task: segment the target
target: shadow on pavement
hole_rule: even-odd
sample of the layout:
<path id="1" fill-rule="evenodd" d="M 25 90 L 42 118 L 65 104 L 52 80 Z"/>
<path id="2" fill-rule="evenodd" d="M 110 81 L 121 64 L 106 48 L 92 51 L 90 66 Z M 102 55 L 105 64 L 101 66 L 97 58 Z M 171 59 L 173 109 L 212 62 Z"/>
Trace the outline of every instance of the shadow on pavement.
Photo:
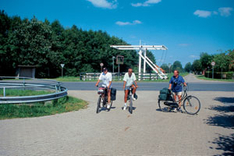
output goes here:
<path id="1" fill-rule="evenodd" d="M 225 104 L 234 104 L 234 97 L 216 97 L 214 100 L 221 102 Z"/>
<path id="2" fill-rule="evenodd" d="M 230 97 L 218 97 L 213 100 L 218 101 L 223 103 L 223 104 L 209 107 L 211 108 L 208 109 L 220 113 L 213 116 L 209 116 L 206 120 L 205 118 L 205 123 L 211 126 L 217 126 L 229 129 L 234 129 L 234 98 Z M 221 150 L 223 151 L 222 155 L 234 155 L 234 133 L 229 136 L 226 136 L 219 134 L 219 137 L 213 140 L 212 143 L 216 145 L 216 150 Z"/>
<path id="3" fill-rule="evenodd" d="M 219 127 L 234 129 L 234 115 L 217 115 L 213 116 L 207 118 L 209 119 L 206 119 L 206 124 L 213 126 L 221 126 Z"/>
<path id="4" fill-rule="evenodd" d="M 221 150 L 223 151 L 222 155 L 227 156 L 234 155 L 234 133 L 232 134 L 230 135 L 232 136 L 228 136 L 220 135 L 219 133 L 219 137 L 215 139 L 215 140 L 211 143 L 216 144 L 219 146 L 215 148 L 217 149 L 215 150 Z"/>

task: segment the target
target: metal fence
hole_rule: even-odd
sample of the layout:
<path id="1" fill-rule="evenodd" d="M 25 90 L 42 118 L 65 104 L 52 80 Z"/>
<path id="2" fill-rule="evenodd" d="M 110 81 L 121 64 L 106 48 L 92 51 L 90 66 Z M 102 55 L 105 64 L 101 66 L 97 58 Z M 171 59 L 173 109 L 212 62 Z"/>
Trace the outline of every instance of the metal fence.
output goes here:
<path id="1" fill-rule="evenodd" d="M 58 99 L 67 96 L 67 89 L 61 85 L 61 83 L 57 81 L 49 80 L 38 79 L 34 79 L 23 77 L 17 78 L 13 77 L 1 76 L 0 79 L 0 91 L 1 89 L 2 93 L 0 96 L 0 104 L 9 104 L 28 103 L 43 102 Z M 7 96 L 7 93 L 11 91 L 11 90 L 15 90 L 15 91 L 19 92 L 23 90 L 40 91 L 47 91 L 46 94 L 40 95 L 35 95 L 29 96 L 25 95 L 21 96 Z"/>

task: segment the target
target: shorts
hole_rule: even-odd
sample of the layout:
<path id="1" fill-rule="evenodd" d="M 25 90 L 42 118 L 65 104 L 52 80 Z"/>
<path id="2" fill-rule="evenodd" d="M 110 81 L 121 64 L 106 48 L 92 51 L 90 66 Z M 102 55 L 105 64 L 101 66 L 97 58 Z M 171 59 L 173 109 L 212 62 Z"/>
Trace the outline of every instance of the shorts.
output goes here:
<path id="1" fill-rule="evenodd" d="M 128 90 L 133 86 L 135 85 L 130 85 L 132 86 L 125 86 L 125 89 L 123 90 Z"/>
<path id="2" fill-rule="evenodd" d="M 173 92 L 173 95 L 180 96 L 182 95 L 182 92 Z"/>

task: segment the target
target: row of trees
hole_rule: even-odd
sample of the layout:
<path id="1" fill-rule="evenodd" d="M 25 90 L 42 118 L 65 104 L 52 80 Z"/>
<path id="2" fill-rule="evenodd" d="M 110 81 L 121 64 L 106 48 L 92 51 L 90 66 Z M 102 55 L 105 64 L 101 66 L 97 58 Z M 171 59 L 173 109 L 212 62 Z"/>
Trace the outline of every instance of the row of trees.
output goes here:
<path id="1" fill-rule="evenodd" d="M 221 52 L 220 54 L 209 55 L 208 53 L 204 53 L 204 52 L 200 54 L 200 59 L 195 60 L 192 64 L 190 62 L 185 65 L 185 71 L 189 72 L 192 71 L 198 73 L 204 71 L 210 71 L 212 68 L 211 62 L 215 62 L 214 70 L 217 72 L 223 72 L 234 71 L 234 50 L 229 50 L 225 52 Z"/>
<path id="2" fill-rule="evenodd" d="M 184 70 L 180 61 L 176 61 L 171 65 L 172 64 L 168 64 L 168 65 L 164 63 L 164 64 L 161 65 L 162 70 L 163 69 L 168 73 L 175 71 L 173 70 L 178 70 L 179 72 L 183 72 Z"/>
<path id="3" fill-rule="evenodd" d="M 208 71 L 212 70 L 212 67 L 211 62 L 215 62 L 214 70 L 218 72 L 223 72 L 234 71 L 234 50 L 227 50 L 229 51 L 222 52 L 219 54 L 209 55 L 209 54 L 204 52 L 200 54 L 200 59 L 194 60 L 193 63 L 189 62 L 188 62 L 183 69 L 182 65 L 180 61 L 175 61 L 172 65 L 168 64 L 162 64 L 161 68 L 163 68 L 167 73 L 172 72 L 175 70 L 179 70 L 181 72 L 185 71 L 186 72 L 192 72 L 199 73 L 204 71 Z"/>
<path id="4" fill-rule="evenodd" d="M 36 65 L 37 67 L 36 77 L 56 77 L 60 75 L 61 63 L 65 64 L 65 74 L 68 76 L 76 76 L 83 72 L 100 72 L 100 63 L 102 62 L 107 68 L 112 69 L 112 56 L 120 55 L 124 56 L 124 65 L 121 65 L 121 71 L 125 71 L 130 67 L 138 65 L 138 55 L 136 51 L 121 51 L 111 48 L 110 45 L 126 45 L 126 42 L 114 36 L 110 36 L 106 32 L 100 31 L 85 31 L 74 25 L 70 28 L 64 28 L 58 20 L 51 23 L 48 20 L 40 21 L 34 16 L 31 20 L 27 19 L 22 19 L 17 16 L 9 17 L 4 11 L 0 11 L 0 75 L 14 75 L 19 65 Z M 151 52 L 148 52 L 148 57 L 155 62 L 155 58 Z M 117 67 L 115 64 L 115 71 L 117 71 Z"/>

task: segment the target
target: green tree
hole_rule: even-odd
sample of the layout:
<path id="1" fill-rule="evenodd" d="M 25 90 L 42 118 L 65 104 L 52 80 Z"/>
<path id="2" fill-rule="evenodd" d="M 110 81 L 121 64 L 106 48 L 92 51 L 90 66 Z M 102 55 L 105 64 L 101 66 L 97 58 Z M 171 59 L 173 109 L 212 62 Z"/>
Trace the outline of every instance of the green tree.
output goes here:
<path id="1" fill-rule="evenodd" d="M 192 68 L 192 64 L 189 62 L 185 65 L 185 68 L 184 68 L 186 72 L 191 72 Z"/>
<path id="2" fill-rule="evenodd" d="M 172 71 L 177 70 L 180 72 L 184 71 L 183 70 L 182 65 L 180 61 L 175 61 L 172 66 Z"/>
<path id="3" fill-rule="evenodd" d="M 38 67 L 38 73 L 37 73 L 39 77 L 47 77 L 46 73 L 48 73 L 49 66 L 48 65 L 48 53 L 50 52 L 51 44 L 51 30 L 49 25 L 42 23 L 44 22 L 38 21 L 34 16 L 34 18 L 30 20 L 31 21 L 26 20 L 17 28 L 14 31 L 9 38 L 10 43 L 13 45 L 11 56 L 14 62 L 13 68 L 17 68 L 18 64 L 27 65 L 37 65 Z"/>
<path id="4" fill-rule="evenodd" d="M 218 54 L 214 56 L 213 60 L 215 63 L 215 70 L 218 71 L 228 71 L 229 69 L 230 61 L 231 61 L 229 56 L 227 55 L 225 54 L 227 53 L 220 53 L 222 54 Z"/>
<path id="5" fill-rule="evenodd" d="M 194 61 L 192 65 L 192 69 L 196 74 L 202 71 L 201 61 L 197 59 L 197 60 Z"/>
<path id="6" fill-rule="evenodd" d="M 169 66 L 165 63 L 161 65 L 161 67 L 164 71 L 165 70 L 166 73 L 169 73 Z"/>
<path id="7" fill-rule="evenodd" d="M 213 55 L 208 55 L 210 54 L 204 52 L 200 54 L 200 59 L 202 70 L 204 70 L 208 67 L 212 65 L 209 64 L 211 64 L 213 57 Z"/>
<path id="8" fill-rule="evenodd" d="M 61 63 L 65 63 L 64 75 L 71 76 L 77 76 L 81 72 L 100 72 L 100 63 L 102 62 L 108 69 L 112 69 L 112 57 L 115 56 L 120 55 L 124 56 L 124 63 L 121 67 L 121 72 L 126 70 L 130 67 L 135 68 L 138 62 L 138 55 L 135 50 L 127 51 L 121 51 L 110 47 L 110 45 L 128 45 L 125 41 L 114 36 L 110 36 L 106 32 L 100 31 L 85 31 L 76 27 L 75 25 L 70 28 L 64 28 L 58 20 L 51 23 L 46 19 L 43 22 L 36 19 L 36 16 L 30 20 L 26 19 L 21 20 L 18 16 L 8 17 L 4 11 L 0 11 L 0 74 L 5 75 L 14 75 L 18 65 L 38 65 L 36 77 L 56 77 L 60 75 Z M 155 63 L 155 58 L 151 52 L 148 52 L 147 56 Z M 115 64 L 115 71 L 117 71 L 117 67 Z"/>

